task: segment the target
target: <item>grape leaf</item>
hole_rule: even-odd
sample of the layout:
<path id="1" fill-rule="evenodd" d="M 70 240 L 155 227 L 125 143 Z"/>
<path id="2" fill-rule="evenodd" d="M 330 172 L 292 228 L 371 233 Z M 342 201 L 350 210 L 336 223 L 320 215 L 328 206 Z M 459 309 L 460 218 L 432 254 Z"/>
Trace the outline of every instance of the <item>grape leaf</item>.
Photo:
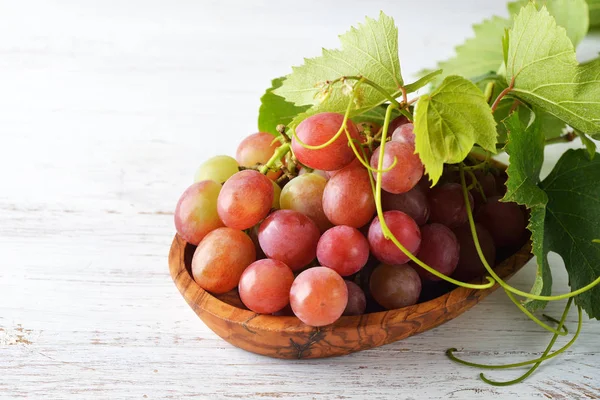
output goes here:
<path id="1" fill-rule="evenodd" d="M 386 105 L 382 105 L 375 107 L 370 110 L 352 118 L 355 123 L 366 122 L 373 122 L 383 126 L 387 107 Z M 401 115 L 397 109 L 393 109 L 391 116 L 391 120 Z"/>
<path id="2" fill-rule="evenodd" d="M 596 143 L 585 134 L 577 131 L 574 132 L 578 135 L 578 136 L 586 148 L 588 152 L 588 155 L 591 161 L 594 157 L 595 157 L 597 148 Z"/>
<path id="3" fill-rule="evenodd" d="M 600 62 L 594 62 L 580 66 L 575 57 L 575 51 L 563 28 L 557 26 L 555 20 L 543 6 L 538 12 L 535 5 L 529 3 L 518 15 L 510 32 L 506 71 L 508 81 L 514 80 L 513 95 L 550 113 L 577 129 L 593 136 L 600 134 Z"/>
<path id="4" fill-rule="evenodd" d="M 493 117 L 491 110 L 482 93 L 470 80 L 457 76 L 448 76 L 435 91 L 428 95 L 422 95 L 417 102 L 414 125 L 416 151 L 419 155 L 433 184 L 437 183 L 442 173 L 444 163 L 455 163 L 463 161 L 470 151 L 475 143 L 492 152 L 496 153 L 496 123 Z"/>
<path id="5" fill-rule="evenodd" d="M 305 106 L 297 106 L 288 102 L 283 98 L 273 93 L 273 90 L 281 86 L 285 78 L 281 77 L 272 80 L 272 86 L 264 94 L 260 99 L 261 103 L 259 110 L 258 123 L 258 129 L 262 132 L 267 132 L 277 136 L 276 126 L 280 124 L 287 125 L 299 114 L 305 111 L 309 107 Z"/>
<path id="6" fill-rule="evenodd" d="M 398 32 L 393 19 L 381 13 L 378 21 L 367 17 L 364 23 L 340 36 L 342 48 L 338 50 L 323 49 L 321 57 L 306 59 L 304 65 L 293 68 L 293 72 L 287 76 L 281 87 L 275 89 L 274 93 L 297 105 L 306 105 L 319 106 L 320 111 L 345 112 L 350 98 L 350 90 L 343 90 L 344 82 L 338 82 L 330 91 L 327 82 L 350 76 L 362 76 L 377 84 L 390 94 L 397 94 L 403 83 L 398 55 Z M 356 115 L 368 110 L 386 101 L 386 96 L 368 85 L 362 85 L 356 102 L 358 106 L 353 109 L 351 115 Z"/>
<path id="7" fill-rule="evenodd" d="M 599 28 L 600 26 L 600 0 L 587 0 L 588 5 L 589 9 L 589 23 L 591 28 Z"/>
<path id="8" fill-rule="evenodd" d="M 570 149 L 563 154 L 550 174 L 539 185 L 549 195 L 545 221 L 545 238 L 548 251 L 554 251 L 562 257 L 569 275 L 569 285 L 575 290 L 587 285 L 600 276 L 600 246 L 593 242 L 600 234 L 600 164 L 600 156 L 590 160 L 585 149 Z M 577 296 L 574 301 L 583 308 L 591 318 L 600 319 L 600 287 L 597 286 L 590 290 Z"/>
<path id="9" fill-rule="evenodd" d="M 466 40 L 463 44 L 455 48 L 456 55 L 449 60 L 438 63 L 438 68 L 443 69 L 443 74 L 435 81 L 439 84 L 446 76 L 453 75 L 459 75 L 467 77 L 474 77 L 485 74 L 491 71 L 497 71 L 502 64 L 503 56 L 501 41 L 506 28 L 511 27 L 511 21 L 505 18 L 497 17 L 492 17 L 491 19 L 485 20 L 482 23 L 473 25 L 473 29 L 475 36 Z"/>
<path id="10" fill-rule="evenodd" d="M 552 277 L 547 258 L 547 251 L 544 246 L 544 236 L 545 232 L 544 225 L 548 196 L 538 185 L 540 181 L 540 173 L 544 158 L 544 134 L 540 128 L 540 120 L 536 119 L 527 127 L 529 120 L 524 121 L 521 112 L 515 112 L 505 119 L 504 123 L 509 134 L 509 139 L 505 149 L 509 157 L 510 162 L 507 169 L 508 179 L 506 183 L 507 192 L 502 201 L 512 201 L 530 208 L 530 220 L 527 228 L 531 231 L 532 250 L 537 262 L 537 274 L 531 293 L 538 295 L 551 295 Z M 547 302 L 535 300 L 526 302 L 525 305 L 532 311 L 544 307 Z M 529 112 L 525 115 L 529 119 Z"/>
<path id="11" fill-rule="evenodd" d="M 575 47 L 580 43 L 587 33 L 589 28 L 589 14 L 588 5 L 585 0 L 537 0 L 533 2 L 530 0 L 518 0 L 508 4 L 508 9 L 511 14 L 516 15 L 520 12 L 521 8 L 531 2 L 536 6 L 538 10 L 545 6 L 550 14 L 555 18 L 557 24 L 566 30 L 567 35 Z"/>

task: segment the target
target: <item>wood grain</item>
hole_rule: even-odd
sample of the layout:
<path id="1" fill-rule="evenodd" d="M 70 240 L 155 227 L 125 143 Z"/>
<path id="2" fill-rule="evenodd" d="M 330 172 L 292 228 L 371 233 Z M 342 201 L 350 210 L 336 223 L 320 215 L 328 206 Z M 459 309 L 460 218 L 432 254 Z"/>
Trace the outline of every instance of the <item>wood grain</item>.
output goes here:
<path id="1" fill-rule="evenodd" d="M 449 347 L 459 347 L 461 356 L 477 362 L 512 363 L 539 356 L 550 336 L 522 315 L 499 289 L 462 315 L 434 329 L 394 343 L 341 357 L 293 361 L 264 357 L 234 347 L 212 332 L 185 303 L 167 271 L 167 254 L 173 238 L 173 209 L 180 194 L 191 182 L 198 164 L 215 154 L 234 154 L 238 143 L 255 130 L 258 99 L 273 77 L 285 75 L 305 57 L 318 55 L 321 46 L 336 47 L 338 35 L 367 14 L 376 17 L 380 9 L 396 17 L 403 40 L 399 40 L 403 75 L 408 82 L 418 78 L 417 71 L 451 55 L 453 46 L 472 34 L 470 25 L 492 15 L 506 13 L 503 1 L 312 1 L 150 1 L 0 0 L 0 393 L 0 399 L 244 399 L 393 400 L 502 399 L 571 400 L 600 398 L 600 323 L 585 318 L 581 338 L 566 353 L 548 363 L 522 385 L 492 389 L 477 378 L 479 370 L 456 366 L 443 353 Z M 568 291 L 567 278 L 559 256 L 551 254 L 555 293 Z M 509 281 L 521 290 L 528 290 L 536 274 L 532 261 Z M 546 149 L 544 170 L 548 172 L 566 147 L 581 147 L 578 142 Z M 582 60 L 597 56 L 600 38 L 586 40 L 577 51 Z M 523 370 L 490 372 L 494 379 L 512 379 Z M 559 317 L 564 303 L 550 303 L 546 313 Z M 576 325 L 576 313 L 570 313 L 566 324 L 572 331 Z"/>

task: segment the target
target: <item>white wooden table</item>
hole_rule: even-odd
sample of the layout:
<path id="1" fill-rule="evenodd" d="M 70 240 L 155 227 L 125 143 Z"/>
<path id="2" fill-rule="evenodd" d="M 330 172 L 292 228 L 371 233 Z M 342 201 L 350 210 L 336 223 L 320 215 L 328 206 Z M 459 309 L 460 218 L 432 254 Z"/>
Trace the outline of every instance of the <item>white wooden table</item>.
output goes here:
<path id="1" fill-rule="evenodd" d="M 336 359 L 301 361 L 272 360 L 231 347 L 207 329 L 180 297 L 168 274 L 167 255 L 174 231 L 172 209 L 200 162 L 214 154 L 232 154 L 241 138 L 255 131 L 259 97 L 272 78 L 288 73 L 291 65 L 337 43 L 337 35 L 368 14 L 375 17 L 382 8 L 399 22 L 402 67 L 406 77 L 452 54 L 452 48 L 471 32 L 469 25 L 495 13 L 505 15 L 503 1 L 298 1 L 55 1 L 0 0 L 0 398 L 195 398 L 419 399 L 546 398 L 559 399 L 600 398 L 600 324 L 586 319 L 580 340 L 565 355 L 545 364 L 532 378 L 517 387 L 493 388 L 477 380 L 478 370 L 458 366 L 447 360 L 443 352 L 452 345 L 464 350 L 463 356 L 479 361 L 512 362 L 539 356 L 550 336 L 525 318 L 500 291 L 466 314 L 430 332 L 383 347 Z M 527 290 L 536 270 L 531 264 L 510 282 Z M 585 41 L 581 53 L 588 58 L 599 50 L 599 39 Z M 567 291 L 565 273 L 557 273 L 555 291 Z M 494 378 L 513 378 L 519 371 L 491 373 Z M 547 166 L 551 166 L 562 149 L 548 152 Z M 553 303 L 547 312 L 559 316 L 562 305 Z M 572 312 L 567 323 L 574 330 L 577 316 Z M 554 267 L 561 271 L 559 258 L 552 258 Z"/>

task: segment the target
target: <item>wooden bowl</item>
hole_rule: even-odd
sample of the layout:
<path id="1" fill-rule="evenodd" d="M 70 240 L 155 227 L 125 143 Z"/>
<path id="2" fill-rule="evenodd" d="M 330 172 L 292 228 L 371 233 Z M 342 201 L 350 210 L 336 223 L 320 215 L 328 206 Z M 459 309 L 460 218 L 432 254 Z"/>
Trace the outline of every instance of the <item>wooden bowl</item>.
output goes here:
<path id="1" fill-rule="evenodd" d="M 193 279 L 191 273 L 191 260 L 195 246 L 190 245 L 177 235 L 173 241 L 169 256 L 170 273 L 177 287 L 187 302 L 208 327 L 225 340 L 237 347 L 259 354 L 277 358 L 296 359 L 338 356 L 387 344 L 436 327 L 456 317 L 469 309 L 495 290 L 497 285 L 485 290 L 476 290 L 459 287 L 435 299 L 404 308 L 355 316 L 344 316 L 331 325 L 319 328 L 307 326 L 295 317 L 264 315 L 258 314 L 243 308 L 237 296 L 221 295 L 217 298 L 200 287 Z M 510 277 L 531 259 L 531 246 L 528 242 L 517 252 L 496 266 L 495 271 L 503 279 Z M 472 283 L 480 283 L 486 280 L 482 278 Z"/>

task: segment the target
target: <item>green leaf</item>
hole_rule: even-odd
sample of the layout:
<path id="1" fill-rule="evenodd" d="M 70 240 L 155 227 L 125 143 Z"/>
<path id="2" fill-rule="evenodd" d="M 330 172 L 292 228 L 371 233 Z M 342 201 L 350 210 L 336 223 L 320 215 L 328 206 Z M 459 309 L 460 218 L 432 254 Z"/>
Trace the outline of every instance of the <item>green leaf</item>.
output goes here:
<path id="1" fill-rule="evenodd" d="M 587 149 L 590 160 L 593 160 L 596 154 L 596 150 L 597 148 L 595 142 L 591 139 L 585 134 L 577 131 L 574 132 L 579 136 L 579 137 L 586 148 Z"/>
<path id="2" fill-rule="evenodd" d="M 440 75 L 444 71 L 440 69 L 435 71 L 428 73 L 413 83 L 409 84 L 404 87 L 407 93 L 411 93 L 415 92 L 421 88 L 425 86 L 436 79 Z"/>
<path id="3" fill-rule="evenodd" d="M 261 105 L 259 109 L 258 126 L 259 131 L 264 132 L 268 132 L 274 135 L 278 134 L 276 127 L 280 124 L 287 125 L 299 114 L 305 111 L 309 107 L 305 106 L 297 106 L 288 102 L 283 98 L 273 93 L 273 90 L 280 87 L 285 79 L 283 76 L 272 80 L 272 85 L 260 99 Z"/>
<path id="4" fill-rule="evenodd" d="M 595 28 L 596 28 L 600 27 L 600 0 L 587 0 L 589 11 L 590 27 Z"/>
<path id="5" fill-rule="evenodd" d="M 375 107 L 370 110 L 352 118 L 352 121 L 356 123 L 365 122 L 373 122 L 383 126 L 384 122 L 387 105 L 381 105 L 376 107 Z M 393 119 L 401 115 L 397 109 L 393 109 L 391 117 Z"/>
<path id="6" fill-rule="evenodd" d="M 502 41 L 505 29 L 511 27 L 511 21 L 505 18 L 493 17 L 491 19 L 485 20 L 481 23 L 473 26 L 475 36 L 466 40 L 464 44 L 460 45 L 455 48 L 456 55 L 449 60 L 438 63 L 438 68 L 443 69 L 443 73 L 436 82 L 440 82 L 446 77 L 450 75 L 459 75 L 467 77 L 474 77 L 485 74 L 491 71 L 497 71 L 503 62 Z"/>
<path id="7" fill-rule="evenodd" d="M 470 151 L 475 143 L 492 152 L 496 153 L 496 123 L 493 117 L 491 110 L 482 93 L 473 83 L 466 79 L 458 76 L 450 76 L 445 79 L 439 87 L 429 95 L 422 95 L 417 102 L 414 125 L 416 151 L 419 155 L 432 182 L 436 184 L 442 173 L 444 163 L 457 163 L 463 161 Z"/>
<path id="8" fill-rule="evenodd" d="M 547 251 L 544 246 L 544 223 L 548 198 L 546 193 L 538 187 L 540 180 L 540 173 L 544 158 L 544 145 L 545 138 L 543 133 L 540 129 L 540 122 L 537 118 L 527 127 L 529 120 L 525 121 L 518 111 L 508 117 L 504 122 L 509 133 L 509 140 L 505 148 L 510 162 L 507 169 L 508 179 L 506 183 L 507 192 L 503 200 L 516 202 L 529 208 L 531 212 L 528 228 L 531 232 L 532 250 L 537 262 L 537 274 L 531 293 L 538 295 L 551 295 L 552 277 L 547 258 Z M 526 306 L 532 311 L 544 307 L 547 302 L 543 301 L 527 301 Z M 529 119 L 529 112 L 525 115 Z"/>
<path id="9" fill-rule="evenodd" d="M 344 77 L 355 76 L 362 76 L 381 86 L 388 93 L 395 94 L 403 83 L 398 56 L 398 32 L 393 19 L 381 13 L 378 21 L 367 17 L 364 23 L 340 36 L 342 48 L 338 50 L 323 50 L 321 57 L 306 59 L 304 65 L 293 68 L 292 74 L 288 75 L 282 86 L 274 91 L 274 93 L 297 105 L 306 105 L 319 106 L 320 110 L 332 112 L 345 112 L 349 101 L 351 90 L 343 90 L 345 83 L 339 82 L 330 90 L 328 82 Z M 386 96 L 366 84 L 361 86 L 356 108 L 352 111 L 351 116 L 364 112 L 386 101 Z"/>
<path id="10" fill-rule="evenodd" d="M 556 252 L 562 257 L 569 275 L 569 283 L 573 291 L 592 282 L 600 276 L 600 246 L 593 242 L 600 234 L 600 164 L 600 156 L 590 160 L 585 149 L 566 151 L 546 179 L 539 186 L 549 195 L 545 221 L 545 237 L 547 250 Z M 596 286 L 592 289 L 575 297 L 575 302 L 583 308 L 591 318 L 600 319 L 600 287 Z"/>
<path id="11" fill-rule="evenodd" d="M 575 51 L 563 28 L 557 26 L 555 21 L 544 7 L 539 12 L 533 4 L 528 4 L 515 19 L 514 26 L 510 32 L 507 68 L 506 66 L 507 81 L 514 79 L 514 88 L 512 94 L 523 100 L 548 112 L 577 129 L 593 136 L 600 134 L 600 62 L 592 62 L 580 67 L 575 57 Z"/>
<path id="12" fill-rule="evenodd" d="M 537 0 L 533 2 L 529 0 L 520 0 L 508 4 L 509 13 L 516 15 L 520 12 L 521 8 L 532 2 L 538 10 L 545 6 L 550 14 L 555 18 L 557 24 L 565 29 L 569 38 L 575 47 L 578 45 L 588 32 L 590 20 L 589 15 L 588 5 L 585 0 Z"/>

